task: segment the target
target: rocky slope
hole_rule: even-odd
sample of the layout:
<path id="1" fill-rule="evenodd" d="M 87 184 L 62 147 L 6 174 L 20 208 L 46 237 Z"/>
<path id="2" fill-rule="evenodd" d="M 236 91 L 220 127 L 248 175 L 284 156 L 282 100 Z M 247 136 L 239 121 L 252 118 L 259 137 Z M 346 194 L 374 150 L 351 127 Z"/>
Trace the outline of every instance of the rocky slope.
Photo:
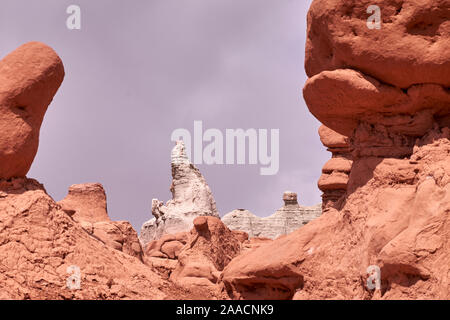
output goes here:
<path id="1" fill-rule="evenodd" d="M 135 257 L 141 260 L 143 259 L 143 252 L 136 232 L 128 221 L 111 221 L 107 212 L 107 203 L 105 190 L 101 184 L 95 183 L 90 184 L 72 185 L 69 189 L 68 196 L 58 203 L 64 212 L 68 214 L 77 222 L 82 226 L 84 230 L 94 237 L 111 247 Z"/>
<path id="2" fill-rule="evenodd" d="M 15 178 L 10 181 L 0 180 L 0 260 L 0 299 L 112 299 L 135 298 L 161 299 L 171 297 L 161 289 L 169 286 L 150 268 L 138 259 L 114 249 L 90 234 L 59 207 L 47 194 L 43 186 L 34 180 L 23 178 Z M 80 289 L 71 289 L 67 283 L 73 274 L 71 270 L 72 265 L 80 269 Z"/>
<path id="3" fill-rule="evenodd" d="M 304 96 L 310 110 L 328 128 L 320 130 L 325 146 L 348 141 L 350 155 L 326 165 L 319 186 L 325 186 L 325 200 L 331 183 L 324 183 L 332 178 L 339 193 L 322 216 L 293 233 L 240 255 L 225 268 L 221 279 L 231 298 L 335 299 L 450 299 L 450 133 L 449 126 L 450 106 L 448 50 L 450 34 L 450 3 L 446 1 L 420 1 L 314 0 L 308 16 L 308 41 L 306 55 L 306 67 L 309 77 L 304 89 Z M 383 21 L 381 30 L 371 30 L 366 27 L 367 7 L 374 4 L 382 7 Z M 367 286 L 368 268 L 380 268 L 381 280 L 378 287 Z M 331 135 L 337 140 L 332 143 L 326 142 Z M 327 134 L 328 129 L 336 133 Z"/>

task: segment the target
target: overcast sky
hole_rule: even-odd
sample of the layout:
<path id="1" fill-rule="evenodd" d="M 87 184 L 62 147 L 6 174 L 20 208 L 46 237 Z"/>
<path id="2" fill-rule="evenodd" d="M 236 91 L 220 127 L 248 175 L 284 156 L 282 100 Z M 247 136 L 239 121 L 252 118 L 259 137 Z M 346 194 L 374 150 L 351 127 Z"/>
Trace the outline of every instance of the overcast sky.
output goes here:
<path id="1" fill-rule="evenodd" d="M 101 182 L 107 191 L 109 216 L 114 220 L 129 220 L 139 232 L 143 222 L 151 218 L 151 198 L 157 198 L 164 201 L 170 199 L 170 166 L 171 134 L 175 129 L 185 128 L 193 133 L 194 120 L 202 120 L 204 129 L 216 128 L 225 133 L 225 129 L 280 129 L 280 166 L 278 174 L 271 176 L 260 176 L 260 165 L 198 165 L 214 194 L 221 216 L 236 208 L 245 208 L 260 216 L 272 215 L 282 204 L 281 195 L 286 189 L 298 192 L 300 204 L 311 205 L 321 202 L 317 182 L 323 165 L 330 157 L 320 142 L 317 132 L 319 124 L 309 113 L 300 93 L 306 78 L 303 66 L 307 10 L 311 0 L 138 0 L 129 1 L 97 0 L 38 0 L 3 0 L 0 15 L 0 53 L 2 57 L 23 43 L 34 40 L 43 42 L 53 47 L 63 60 L 66 72 L 65 79 L 47 112 L 41 131 L 39 151 L 28 175 L 39 180 L 56 201 L 64 198 L 70 185 L 87 182 Z M 66 26 L 66 7 L 76 3 L 81 9 L 81 30 L 69 30 Z"/>

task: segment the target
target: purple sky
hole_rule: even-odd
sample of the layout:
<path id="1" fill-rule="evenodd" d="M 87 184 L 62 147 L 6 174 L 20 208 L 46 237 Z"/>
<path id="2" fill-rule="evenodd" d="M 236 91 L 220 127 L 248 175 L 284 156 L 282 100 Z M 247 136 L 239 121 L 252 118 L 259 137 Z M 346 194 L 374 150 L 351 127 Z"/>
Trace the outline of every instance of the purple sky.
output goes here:
<path id="1" fill-rule="evenodd" d="M 56 1 L 3 0 L 0 15 L 0 56 L 4 56 L 21 44 L 33 40 L 42 41 L 53 47 L 65 63 L 66 77 L 47 113 L 42 127 L 39 151 L 28 176 L 39 180 L 55 200 L 62 200 L 71 184 L 101 181 L 107 192 L 109 216 L 115 220 L 129 220 L 139 232 L 142 223 L 151 218 L 150 207 L 152 197 L 165 201 L 170 199 L 170 151 L 174 145 L 169 139 L 174 129 L 185 128 L 193 132 L 193 120 L 202 120 L 204 128 L 231 129 L 280 129 L 280 170 L 275 176 L 259 176 L 259 165 L 198 165 L 214 194 L 221 215 L 237 208 L 245 208 L 260 216 L 270 215 L 282 205 L 282 193 L 286 190 L 297 191 L 300 204 L 312 205 L 321 201 L 317 183 L 323 165 L 330 157 L 320 142 L 317 132 L 319 124 L 309 113 L 300 93 L 306 78 L 303 66 L 307 11 L 311 0 L 148 0 L 136 1 L 88 0 Z M 67 18 L 66 9 L 71 4 L 80 5 L 82 17 L 82 30 L 67 30 L 65 23 Z"/>

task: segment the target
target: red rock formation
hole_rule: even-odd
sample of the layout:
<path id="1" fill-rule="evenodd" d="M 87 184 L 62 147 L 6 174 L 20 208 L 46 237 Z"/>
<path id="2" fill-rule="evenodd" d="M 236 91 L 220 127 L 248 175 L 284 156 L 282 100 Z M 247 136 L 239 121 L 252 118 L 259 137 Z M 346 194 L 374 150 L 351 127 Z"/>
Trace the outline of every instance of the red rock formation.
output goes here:
<path id="1" fill-rule="evenodd" d="M 432 139 L 423 139 L 411 159 L 386 159 L 368 158 L 357 163 L 352 170 L 349 187 L 350 193 L 342 210 L 330 209 L 320 217 L 292 234 L 240 255 L 229 264 L 223 273 L 223 280 L 232 298 L 357 299 L 449 299 L 450 240 L 448 231 L 450 206 L 450 153 L 449 129 L 435 133 Z M 366 287 L 367 269 L 371 264 L 381 268 L 381 290 L 371 291 Z"/>
<path id="2" fill-rule="evenodd" d="M 308 18 L 308 41 L 306 59 L 306 69 L 310 77 L 304 88 L 305 99 L 311 112 L 330 129 L 348 138 L 353 163 L 348 178 L 341 173 L 348 173 L 350 164 L 346 159 L 334 159 L 324 167 L 324 175 L 319 183 L 326 190 L 331 187 L 345 191 L 340 201 L 326 210 L 322 216 L 293 233 L 240 255 L 225 268 L 221 279 L 231 298 L 322 299 L 450 299 L 450 215 L 450 131 L 449 127 L 450 105 L 449 80 L 450 6 L 449 1 L 396 1 L 314 0 Z M 382 8 L 383 22 L 381 30 L 369 30 L 365 25 L 367 6 L 377 4 Z M 369 267 L 379 267 L 381 272 L 380 287 L 374 290 L 367 285 Z M 345 147 L 342 138 L 332 137 L 322 127 L 321 140 Z"/>
<path id="3" fill-rule="evenodd" d="M 136 258 L 107 246 L 84 230 L 81 226 L 62 210 L 46 193 L 42 185 L 31 179 L 22 178 L 9 181 L 0 180 L 0 260 L 0 299 L 158 299 L 174 297 L 169 289 L 170 285 L 161 279 L 159 275 Z M 66 271 L 71 266 L 77 266 L 80 270 L 80 289 L 68 289 L 67 281 L 71 274 Z"/>
<path id="4" fill-rule="evenodd" d="M 38 148 L 40 127 L 47 108 L 58 89 L 64 77 L 64 67 L 59 57 L 50 47 L 38 42 L 30 42 L 18 48 L 0 61 L 0 131 L 2 135 L 0 141 L 0 179 L 8 179 L 12 177 L 24 177 L 28 171 L 36 154 Z"/>
<path id="5" fill-rule="evenodd" d="M 62 210 L 69 214 L 76 221 L 89 233 L 107 245 L 113 248 L 136 257 L 142 260 L 143 253 L 137 233 L 128 221 L 111 221 L 107 212 L 107 207 L 106 194 L 102 185 L 98 183 L 93 183 L 89 184 L 84 184 L 72 185 L 69 189 L 68 195 L 62 201 L 58 202 Z"/>
<path id="6" fill-rule="evenodd" d="M 234 232 L 230 230 L 223 224 L 219 218 L 208 216 L 197 217 L 194 221 L 194 227 L 190 233 L 187 244 L 181 251 L 178 257 L 178 263 L 170 277 L 172 281 L 181 286 L 186 287 L 197 286 L 210 287 L 213 291 L 218 280 L 220 273 L 231 260 L 240 253 L 241 247 L 241 242 Z"/>
<path id="7" fill-rule="evenodd" d="M 167 234 L 157 240 L 154 240 L 148 243 L 145 248 L 145 252 L 146 256 L 160 258 L 177 260 L 181 250 L 187 242 L 188 237 L 189 233 L 185 232 L 183 232 L 176 234 Z"/>
<path id="8" fill-rule="evenodd" d="M 0 63 L 1 88 L 0 95 L 0 225 L 0 299 L 182 299 L 217 298 L 212 291 L 179 287 L 162 277 L 158 269 L 143 259 L 140 245 L 136 233 L 127 221 L 114 222 L 109 219 L 106 208 L 106 196 L 101 184 L 74 185 L 70 188 L 68 196 L 58 204 L 48 195 L 40 183 L 24 177 L 10 178 L 15 175 L 22 176 L 26 174 L 37 149 L 39 126 L 47 106 L 62 80 L 63 72 L 61 61 L 51 49 L 40 43 L 30 43 L 19 48 Z M 236 244 L 230 237 L 222 239 L 220 231 L 218 235 L 220 240 L 230 240 L 229 244 L 214 242 L 220 253 L 227 253 L 227 258 L 213 258 L 213 265 L 227 260 L 231 252 L 225 249 Z M 175 257 L 179 250 L 173 246 L 163 246 L 162 250 Z M 210 230 L 217 230 L 212 225 Z"/>
<path id="9" fill-rule="evenodd" d="M 338 205 L 337 202 L 342 199 L 347 190 L 348 178 L 352 165 L 352 159 L 350 146 L 348 138 L 323 125 L 319 129 L 319 134 L 321 141 L 328 149 L 328 151 L 332 152 L 332 158 L 324 166 L 322 170 L 322 174 L 318 182 L 318 186 L 321 191 L 323 191 L 322 200 L 322 209 L 325 210 L 330 207 Z"/>

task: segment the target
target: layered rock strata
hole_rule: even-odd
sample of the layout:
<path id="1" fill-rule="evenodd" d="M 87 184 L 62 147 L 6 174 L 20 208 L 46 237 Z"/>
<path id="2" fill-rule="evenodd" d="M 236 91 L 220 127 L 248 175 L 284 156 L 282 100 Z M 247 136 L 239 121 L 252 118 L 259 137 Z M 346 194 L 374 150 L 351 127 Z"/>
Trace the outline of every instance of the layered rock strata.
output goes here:
<path id="1" fill-rule="evenodd" d="M 322 167 L 322 174 L 318 182 L 319 189 L 323 192 L 322 199 L 322 208 L 325 210 L 330 207 L 337 205 L 338 201 L 345 195 L 352 165 L 352 159 L 350 146 L 348 138 L 323 125 L 319 129 L 319 135 L 322 143 L 332 154 L 332 158 Z"/>
<path id="2" fill-rule="evenodd" d="M 193 226 L 193 220 L 199 216 L 212 216 L 219 217 L 214 198 L 210 189 L 200 171 L 191 163 L 186 155 L 185 147 L 182 141 L 178 141 L 172 152 L 172 159 L 171 163 L 173 180 L 170 189 L 172 193 L 172 199 L 165 204 L 157 199 L 152 199 L 152 213 L 154 218 L 144 223 L 141 229 L 140 240 L 144 247 L 148 242 L 161 238 L 165 234 L 171 234 L 190 231 Z"/>
<path id="3" fill-rule="evenodd" d="M 222 219 L 223 223 L 228 226 L 231 230 L 240 230 L 246 232 L 250 238 L 256 237 L 274 239 L 280 236 L 288 234 L 301 227 L 310 221 L 321 215 L 322 210 L 320 205 L 310 207 L 304 206 L 300 206 L 297 201 L 297 193 L 286 191 L 283 195 L 284 206 L 279 209 L 272 216 L 261 218 L 251 213 L 250 211 L 241 209 L 235 210 L 225 215 Z"/>

